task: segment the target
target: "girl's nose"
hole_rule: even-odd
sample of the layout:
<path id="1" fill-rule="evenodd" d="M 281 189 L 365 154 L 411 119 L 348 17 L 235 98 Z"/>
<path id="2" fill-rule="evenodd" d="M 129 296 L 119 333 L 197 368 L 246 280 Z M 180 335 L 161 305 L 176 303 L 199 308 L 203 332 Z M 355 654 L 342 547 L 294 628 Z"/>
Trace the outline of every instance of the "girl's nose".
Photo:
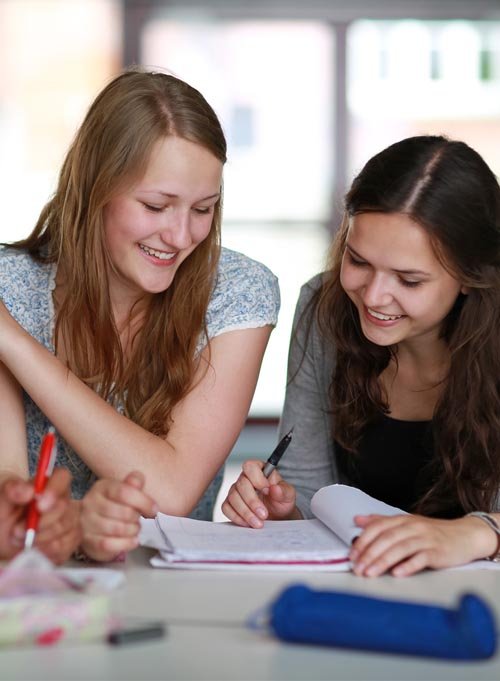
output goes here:
<path id="1" fill-rule="evenodd" d="M 392 302 L 392 294 L 388 283 L 385 277 L 382 275 L 375 273 L 366 284 L 362 292 L 363 303 L 368 307 L 374 308 L 386 306 Z"/>
<path id="2" fill-rule="evenodd" d="M 188 214 L 178 211 L 168 216 L 168 222 L 162 230 L 160 234 L 162 240 L 166 246 L 174 247 L 177 250 L 182 250 L 188 248 L 192 245 L 192 238 L 190 226 L 190 219 Z"/>

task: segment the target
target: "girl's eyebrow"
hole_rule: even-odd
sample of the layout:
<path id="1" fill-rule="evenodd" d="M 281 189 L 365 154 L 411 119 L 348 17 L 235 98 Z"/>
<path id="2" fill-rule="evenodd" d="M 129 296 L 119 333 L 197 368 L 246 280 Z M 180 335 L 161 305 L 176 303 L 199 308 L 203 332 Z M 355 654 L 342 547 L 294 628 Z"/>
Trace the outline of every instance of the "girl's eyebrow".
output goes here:
<path id="1" fill-rule="evenodd" d="M 177 194 L 167 192 L 160 190 L 156 190 L 142 190 L 142 193 L 147 194 L 152 193 L 161 195 L 170 198 L 180 198 Z M 220 197 L 220 192 L 201 198 L 198 202 L 209 200 Z"/>
<path id="2" fill-rule="evenodd" d="M 421 270 L 413 269 L 392 269 L 392 271 L 399 274 L 412 275 L 416 275 L 425 277 L 429 277 L 432 275 L 429 273 Z M 361 255 L 346 242 L 346 248 L 354 255 L 361 260 L 366 261 L 366 259 Z"/>

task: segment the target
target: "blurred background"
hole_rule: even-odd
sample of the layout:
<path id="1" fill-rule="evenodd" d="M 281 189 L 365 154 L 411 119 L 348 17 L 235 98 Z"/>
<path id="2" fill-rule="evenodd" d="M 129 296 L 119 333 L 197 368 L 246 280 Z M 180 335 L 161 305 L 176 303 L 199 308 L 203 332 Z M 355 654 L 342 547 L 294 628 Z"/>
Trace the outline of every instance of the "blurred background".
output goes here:
<path id="1" fill-rule="evenodd" d="M 53 190 L 64 153 L 95 94 L 125 65 L 141 64 L 170 71 L 200 89 L 220 116 L 229 144 L 229 158 L 225 171 L 225 203 L 223 244 L 264 262 L 279 276 L 283 304 L 278 327 L 272 335 L 246 428 L 231 457 L 236 464 L 245 456 L 266 457 L 276 442 L 276 428 L 284 396 L 287 350 L 294 307 L 301 283 L 323 268 L 328 245 L 339 222 L 343 194 L 357 171 L 371 155 L 397 140 L 413 134 L 442 133 L 468 142 L 500 175 L 500 0 L 308 0 L 204 0 L 0 0 L 0 187 L 2 202 L 0 241 L 16 240 L 30 233 L 39 212 Z"/>

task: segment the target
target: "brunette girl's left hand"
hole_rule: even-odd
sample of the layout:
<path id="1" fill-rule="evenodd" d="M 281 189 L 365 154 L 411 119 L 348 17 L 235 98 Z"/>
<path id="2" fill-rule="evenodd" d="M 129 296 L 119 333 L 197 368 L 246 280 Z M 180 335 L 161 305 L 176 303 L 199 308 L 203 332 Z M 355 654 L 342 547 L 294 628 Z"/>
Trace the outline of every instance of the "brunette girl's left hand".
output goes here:
<path id="1" fill-rule="evenodd" d="M 391 516 L 369 515 L 367 516 L 355 516 L 354 521 L 363 531 L 353 544 L 350 554 L 354 573 L 360 576 L 374 577 L 389 572 L 395 576 L 408 576 L 427 568 L 443 568 L 461 565 L 493 553 L 496 540 L 494 533 L 479 518 L 467 517 L 451 520 L 434 519 L 416 515 L 403 515 Z"/>

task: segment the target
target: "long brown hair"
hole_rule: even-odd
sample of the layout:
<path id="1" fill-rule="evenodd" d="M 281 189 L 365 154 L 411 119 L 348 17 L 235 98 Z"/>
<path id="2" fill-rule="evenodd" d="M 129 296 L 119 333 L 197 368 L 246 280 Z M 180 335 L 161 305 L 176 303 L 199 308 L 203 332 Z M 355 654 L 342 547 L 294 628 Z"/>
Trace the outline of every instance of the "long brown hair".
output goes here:
<path id="1" fill-rule="evenodd" d="M 25 250 L 40 261 L 62 266 L 64 275 L 64 296 L 57 310 L 55 331 L 56 345 L 63 338 L 69 368 L 104 398 L 114 403 L 123 403 L 127 415 L 150 432 L 161 436 L 168 432 L 173 407 L 184 397 L 192 384 L 196 367 L 195 359 L 197 343 L 204 333 L 206 342 L 205 314 L 214 284 L 219 255 L 222 197 L 215 204 L 212 227 L 208 236 L 181 265 L 169 289 L 151 297 L 141 328 L 133 340 L 130 359 L 125 360 L 110 304 L 107 269 L 111 264 L 104 244 L 103 212 L 110 199 L 144 174 L 154 145 L 162 137 L 174 135 L 203 146 L 224 164 L 226 157 L 226 141 L 217 116 L 201 94 L 187 83 L 165 73 L 143 71 L 136 68 L 119 75 L 103 89 L 91 106 L 64 161 L 55 194 L 42 210 L 34 230 L 27 239 L 10 245 Z"/>
<path id="2" fill-rule="evenodd" d="M 407 214 L 426 230 L 441 262 L 469 291 L 468 295 L 459 294 L 456 303 L 442 325 L 441 334 L 449 348 L 451 363 L 433 418 L 434 460 L 434 483 L 417 505 L 418 512 L 437 514 L 458 503 L 465 511 L 494 508 L 500 485 L 500 187 L 493 173 L 478 153 L 464 143 L 437 136 L 418 136 L 393 144 L 370 160 L 355 179 L 345 199 L 345 216 L 331 251 L 329 269 L 315 302 L 315 309 L 321 330 L 336 349 L 336 366 L 331 385 L 331 399 L 336 439 L 347 451 L 356 452 L 366 426 L 389 409 L 378 379 L 397 349 L 378 346 L 369 341 L 362 332 L 357 311 L 340 284 L 340 270 L 351 216 L 368 211 Z"/>

